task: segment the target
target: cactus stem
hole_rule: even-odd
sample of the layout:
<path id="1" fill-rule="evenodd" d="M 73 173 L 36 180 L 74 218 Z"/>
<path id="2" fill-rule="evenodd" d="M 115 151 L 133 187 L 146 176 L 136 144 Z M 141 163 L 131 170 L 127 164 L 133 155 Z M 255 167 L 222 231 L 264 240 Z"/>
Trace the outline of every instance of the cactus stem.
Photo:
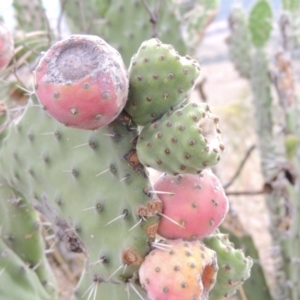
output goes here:
<path id="1" fill-rule="evenodd" d="M 185 229 L 185 227 L 179 223 L 167 216 L 161 213 L 156 214 L 159 216 L 161 216 L 165 218 L 171 222 L 175 224 L 184 229 Z"/>

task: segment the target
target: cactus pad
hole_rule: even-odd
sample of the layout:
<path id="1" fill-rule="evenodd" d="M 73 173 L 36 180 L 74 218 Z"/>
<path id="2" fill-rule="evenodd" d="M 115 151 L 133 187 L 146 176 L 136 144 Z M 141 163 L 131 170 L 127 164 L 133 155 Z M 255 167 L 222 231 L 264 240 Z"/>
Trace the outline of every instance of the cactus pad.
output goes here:
<path id="1" fill-rule="evenodd" d="M 183 57 L 179 55 L 171 45 L 163 44 L 156 38 L 143 42 L 136 55 L 133 56 L 129 69 L 129 78 L 130 86 L 128 100 L 125 109 L 132 117 L 135 122 L 139 125 L 144 125 L 158 119 L 169 110 L 184 102 L 193 88 L 196 80 L 200 74 L 200 68 L 197 61 L 188 56 Z"/>
<path id="2" fill-rule="evenodd" d="M 145 126 L 141 132 L 137 144 L 137 151 L 140 161 L 145 165 L 160 171 L 172 174 L 189 173 L 193 174 L 199 173 L 204 169 L 217 164 L 224 149 L 224 145 L 221 142 L 220 135 L 220 131 L 218 127 L 219 120 L 215 115 L 211 113 L 207 104 L 200 104 L 190 103 L 180 109 L 166 113 L 161 119 L 152 124 Z"/>
<path id="3" fill-rule="evenodd" d="M 216 283 L 210 294 L 210 300 L 220 300 L 225 297 L 229 297 L 234 294 L 239 287 L 250 277 L 250 273 L 253 262 L 251 258 L 244 255 L 243 251 L 239 249 L 235 249 L 233 244 L 228 240 L 228 236 L 220 233 L 216 233 L 203 239 L 204 244 L 211 249 L 216 250 L 219 269 Z"/>

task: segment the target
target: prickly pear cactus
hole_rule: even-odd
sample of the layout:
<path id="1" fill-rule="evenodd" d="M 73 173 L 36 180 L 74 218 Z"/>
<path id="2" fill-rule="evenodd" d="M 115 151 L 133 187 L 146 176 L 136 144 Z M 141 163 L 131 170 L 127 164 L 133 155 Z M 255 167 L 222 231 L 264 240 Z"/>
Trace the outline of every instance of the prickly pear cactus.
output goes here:
<path id="1" fill-rule="evenodd" d="M 178 110 L 170 111 L 157 121 L 144 127 L 141 132 L 137 144 L 137 150 L 140 161 L 145 165 L 160 171 L 172 174 L 189 173 L 193 174 L 198 173 L 207 168 L 217 164 L 224 149 L 220 136 L 220 130 L 218 127 L 219 120 L 210 110 L 207 104 L 202 104 L 190 103 Z"/>
<path id="2" fill-rule="evenodd" d="M 253 262 L 251 258 L 245 256 L 242 250 L 238 249 L 235 249 L 233 244 L 229 240 L 227 235 L 220 233 L 216 233 L 204 238 L 203 241 L 205 245 L 216 252 L 219 269 L 216 281 L 216 283 L 211 291 L 209 299 L 212 300 L 220 300 L 231 296 L 236 293 L 237 289 L 250 277 L 250 273 Z"/>
<path id="3" fill-rule="evenodd" d="M 170 0 L 161 1 L 153 0 L 142 1 L 138 0 L 127 0 L 126 4 L 123 0 L 115 0 L 111 2 L 100 0 L 95 1 L 94 4 L 78 2 L 68 0 L 64 1 L 64 7 L 74 33 L 83 33 L 99 35 L 120 52 L 126 65 L 128 66 L 132 56 L 144 40 L 156 37 L 162 40 L 166 43 L 170 43 L 182 54 L 186 53 L 186 48 L 180 32 L 180 22 L 177 17 L 174 5 Z M 99 14 L 95 13 L 100 9 Z"/>
<path id="4" fill-rule="evenodd" d="M 1 183 L 0 186 L 0 217 L 1 237 L 4 243 L 12 249 L 28 267 L 34 270 L 39 279 L 42 283 L 47 292 L 55 297 L 56 289 L 56 283 L 45 254 L 44 255 L 45 247 L 41 233 L 41 229 L 39 223 L 39 218 L 37 213 L 30 204 L 19 192 L 12 188 Z"/>
<path id="5" fill-rule="evenodd" d="M 96 132 L 87 132 L 68 128 L 51 119 L 40 107 L 31 103 L 20 122 L 12 124 L 1 148 L 1 157 L 6 157 L 5 161 L 1 160 L 1 173 L 3 180 L 9 184 L 18 188 L 44 216 L 56 226 L 58 236 L 68 244 L 70 250 L 74 252 L 81 252 L 88 258 L 87 267 L 91 280 L 120 283 L 130 279 L 138 269 L 151 244 L 155 237 L 158 219 L 157 215 L 161 210 L 161 202 L 155 198 L 145 169 L 138 161 L 134 147 L 134 141 L 137 134 L 136 126 L 126 114 L 122 114 L 114 123 Z M 19 143 L 23 145 L 20 150 Z"/>
<path id="6" fill-rule="evenodd" d="M 53 300 L 52 296 L 47 293 L 38 277 L 36 273 L 28 267 L 24 261 L 5 244 L 2 238 L 0 238 L 0 274 L 1 278 L 0 283 L 0 295 L 1 299 L 6 300 L 18 299 L 31 300 Z"/>
<path id="7" fill-rule="evenodd" d="M 234 65 L 237 70 L 241 76 L 246 78 L 250 78 L 251 68 L 252 53 L 253 49 L 252 46 L 251 37 L 248 26 L 248 19 L 246 13 L 241 6 L 235 5 L 232 9 L 229 18 L 230 36 L 228 41 L 230 58 Z"/>
<path id="8" fill-rule="evenodd" d="M 163 44 L 159 39 L 151 39 L 142 43 L 137 53 L 132 57 L 129 69 L 129 78 L 130 87 L 128 99 L 125 109 L 132 117 L 135 122 L 139 125 L 145 125 L 153 121 L 161 118 L 163 114 L 186 101 L 190 93 L 194 87 L 196 81 L 200 74 L 200 68 L 197 60 L 195 60 L 188 56 L 183 57 L 179 55 L 172 45 Z"/>
<path id="9" fill-rule="evenodd" d="M 251 34 L 252 39 L 252 43 L 257 47 L 261 47 L 265 45 L 268 40 L 270 36 L 273 25 L 272 24 L 272 9 L 268 0 L 260 0 L 255 3 L 252 9 L 249 16 L 249 27 Z"/>

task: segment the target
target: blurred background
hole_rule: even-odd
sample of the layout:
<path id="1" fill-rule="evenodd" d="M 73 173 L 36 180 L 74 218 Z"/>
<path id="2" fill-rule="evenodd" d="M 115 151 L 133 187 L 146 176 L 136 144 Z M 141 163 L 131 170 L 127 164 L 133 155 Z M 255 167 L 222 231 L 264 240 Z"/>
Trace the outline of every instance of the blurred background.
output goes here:
<path id="1" fill-rule="evenodd" d="M 229 233 L 236 244 L 254 258 L 255 266 L 254 275 L 234 299 L 263 300 L 273 299 L 284 300 L 300 300 L 300 295 L 298 279 L 300 275 L 299 201 L 299 137 L 299 88 L 300 0 L 242 0 L 222 0 L 218 1 L 176 0 L 166 1 L 173 19 L 167 19 L 168 14 L 163 11 L 156 11 L 156 1 L 149 1 L 152 12 L 156 12 L 156 31 L 147 26 L 143 33 L 134 32 L 138 26 L 129 24 L 129 12 L 122 11 L 119 16 L 114 15 L 115 8 L 90 9 L 98 1 L 38 1 L 28 2 L 19 0 L 14 2 L 0 1 L 0 15 L 7 27 L 14 31 L 17 38 L 29 32 L 44 30 L 49 36 L 43 36 L 43 44 L 33 44 L 35 54 L 47 49 L 48 45 L 72 33 L 89 33 L 103 36 L 125 56 L 127 65 L 141 42 L 155 35 L 165 43 L 172 43 L 181 54 L 189 54 L 200 62 L 202 73 L 189 100 L 197 102 L 207 102 L 213 112 L 219 117 L 223 142 L 226 147 L 222 160 L 214 169 L 225 188 L 230 200 L 231 209 L 221 230 Z M 37 62 L 33 59 L 30 65 L 24 64 L 19 67 L 19 85 L 24 84 L 27 89 L 31 89 L 32 81 L 27 77 Z M 22 103 L 26 102 L 26 96 L 20 93 L 13 93 L 15 102 Z M 107 20 L 114 17 L 120 21 L 114 23 Z M 37 15 L 42 8 L 45 13 Z M 116 27 L 123 22 L 123 28 Z M 134 29 L 133 33 L 129 33 L 129 28 Z M 175 3 L 181 7 L 175 9 Z M 139 17 L 132 18 L 139 22 Z M 21 17 L 19 10 L 21 6 L 22 12 Z M 176 22 L 170 21 L 177 18 Z"/>

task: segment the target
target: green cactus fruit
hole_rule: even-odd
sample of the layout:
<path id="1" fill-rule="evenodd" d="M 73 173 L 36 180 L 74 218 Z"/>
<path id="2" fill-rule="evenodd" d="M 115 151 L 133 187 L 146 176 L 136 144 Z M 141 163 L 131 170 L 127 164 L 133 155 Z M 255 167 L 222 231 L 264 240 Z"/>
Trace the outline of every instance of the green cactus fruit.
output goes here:
<path id="1" fill-rule="evenodd" d="M 234 65 L 237 70 L 241 76 L 246 78 L 250 78 L 251 72 L 252 48 L 252 44 L 251 37 L 248 24 L 248 19 L 246 13 L 240 5 L 236 5 L 232 8 L 229 18 L 230 36 L 228 40 L 229 48 L 229 52 L 230 58 Z"/>
<path id="2" fill-rule="evenodd" d="M 132 121 L 127 114 L 123 113 L 111 124 L 96 131 L 87 131 L 66 127 L 48 116 L 42 108 L 30 102 L 22 118 L 16 123 L 12 123 L 0 149 L 0 177 L 23 194 L 54 226 L 54 230 L 61 240 L 65 241 L 71 251 L 83 253 L 88 259 L 86 266 L 91 282 L 95 277 L 99 281 L 122 283 L 133 276 L 145 256 L 148 252 L 151 244 L 155 237 L 158 221 L 157 213 L 161 212 L 161 203 L 154 193 L 145 169 L 138 161 L 134 146 L 137 135 L 136 125 Z"/>
<path id="3" fill-rule="evenodd" d="M 204 246 L 201 241 L 185 241 L 181 239 L 175 240 L 162 240 L 156 243 L 157 248 L 153 249 L 146 257 L 139 270 L 139 276 L 142 287 L 146 289 L 148 296 L 151 300 L 184 300 L 191 299 L 208 300 L 209 293 L 215 282 L 218 269 L 217 264 L 216 255 L 214 251 Z"/>
<path id="4" fill-rule="evenodd" d="M 54 298 L 47 293 L 39 279 L 34 271 L 29 268 L 20 258 L 20 257 L 13 252 L 4 242 L 0 237 L 0 300 L 13 300 L 17 299 L 28 300 L 54 300 L 57 298 Z"/>
<path id="5" fill-rule="evenodd" d="M 203 239 L 204 244 L 208 247 L 213 250 L 217 253 L 217 258 L 219 269 L 216 281 L 216 283 L 211 291 L 209 300 L 220 300 L 224 298 L 230 297 L 231 295 L 235 294 L 237 289 L 250 277 L 251 269 L 253 264 L 253 260 L 249 257 L 245 257 L 243 251 L 239 249 L 235 249 L 233 244 L 228 240 L 228 235 L 217 232 Z"/>
<path id="6" fill-rule="evenodd" d="M 145 165 L 160 171 L 172 174 L 188 173 L 192 174 L 199 173 L 204 169 L 217 164 L 225 145 L 221 144 L 220 131 L 218 127 L 219 120 L 215 115 L 211 113 L 207 104 L 202 103 L 198 104 L 194 103 L 190 103 L 180 109 L 166 113 L 161 119 L 144 127 L 141 132 L 137 144 L 137 153 L 140 161 Z"/>
<path id="7" fill-rule="evenodd" d="M 143 42 L 137 53 L 133 57 L 129 69 L 129 82 L 130 86 L 128 100 L 125 109 L 132 117 L 135 122 L 139 125 L 145 125 L 159 119 L 162 115 L 185 101 L 192 90 L 196 80 L 200 74 L 200 68 L 197 61 L 188 56 L 183 57 L 179 55 L 171 45 L 163 44 L 157 39 L 152 39 Z"/>
<path id="8" fill-rule="evenodd" d="M 154 184 L 154 188 L 163 204 L 162 218 L 159 223 L 158 230 L 158 234 L 163 237 L 171 239 L 182 238 L 190 240 L 202 238 L 212 233 L 223 221 L 228 210 L 228 201 L 223 188 L 218 178 L 213 174 L 211 170 L 207 169 L 198 174 L 184 174 L 175 176 L 171 175 L 165 175 L 160 177 Z"/>
<path id="9" fill-rule="evenodd" d="M 14 189 L 4 184 L 0 184 L 0 223 L 2 239 L 30 268 L 34 269 L 39 279 L 43 284 L 46 290 L 54 296 L 55 292 L 56 283 L 45 254 L 45 247 L 40 228 L 38 224 L 39 218 L 37 213 L 23 196 Z"/>
<path id="10" fill-rule="evenodd" d="M 269 38 L 273 27 L 272 23 L 272 19 L 273 15 L 271 5 L 268 0 L 258 0 L 252 8 L 249 17 L 249 27 L 251 34 L 252 39 L 252 43 L 257 47 L 262 47 L 265 45 Z"/>
<path id="11" fill-rule="evenodd" d="M 36 95 L 46 111 L 54 118 L 67 126 L 83 129 L 96 129 L 105 126 L 114 120 L 120 113 L 124 107 L 127 99 L 128 91 L 128 77 L 127 70 L 119 53 L 102 39 L 96 36 L 80 35 L 74 35 L 64 40 L 57 42 L 45 53 L 35 71 L 35 84 Z"/>
<path id="12" fill-rule="evenodd" d="M 13 56 L 14 52 L 14 42 L 11 34 L 9 30 L 1 23 L 0 24 L 0 71 L 6 68 Z"/>

